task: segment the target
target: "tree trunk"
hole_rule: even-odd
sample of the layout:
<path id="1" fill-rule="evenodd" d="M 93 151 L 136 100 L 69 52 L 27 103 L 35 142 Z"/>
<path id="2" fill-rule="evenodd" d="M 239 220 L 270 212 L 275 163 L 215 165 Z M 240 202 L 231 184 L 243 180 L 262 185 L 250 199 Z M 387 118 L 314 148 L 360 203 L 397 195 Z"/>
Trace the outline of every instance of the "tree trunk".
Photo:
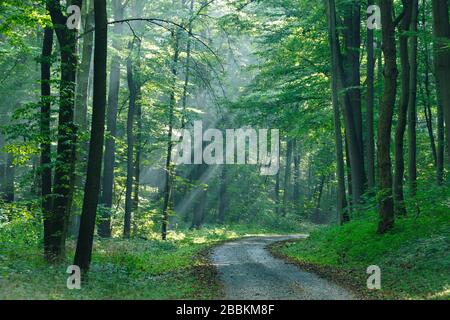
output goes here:
<path id="1" fill-rule="evenodd" d="M 438 185 L 442 185 L 444 180 L 444 153 L 445 147 L 444 124 L 444 118 L 443 107 L 440 99 L 438 99 L 437 108 L 438 112 L 437 119 L 437 129 L 438 133 L 437 134 L 437 171 L 437 179 Z"/>
<path id="2" fill-rule="evenodd" d="M 78 71 L 77 80 L 75 103 L 74 119 L 75 123 L 83 134 L 88 130 L 87 114 L 89 95 L 89 82 L 91 67 L 93 44 L 93 32 L 87 32 L 94 28 L 94 0 L 91 0 L 88 8 L 86 8 L 87 13 L 83 29 L 86 33 L 83 38 L 82 60 Z M 79 168 L 77 170 L 74 183 L 75 191 L 83 189 L 83 178 L 86 173 L 86 164 L 88 147 L 88 143 L 84 141 L 80 141 L 78 155 L 76 160 Z M 74 236 L 78 235 L 80 219 L 80 210 L 74 203 L 71 209 L 72 210 L 70 220 L 70 234 Z"/>
<path id="3" fill-rule="evenodd" d="M 51 76 L 51 57 L 53 45 L 53 31 L 51 28 L 47 27 L 44 32 L 44 37 L 42 49 L 41 66 L 41 107 L 40 130 L 42 138 L 41 147 L 41 202 L 44 224 L 44 253 L 47 260 L 51 260 L 51 254 L 49 246 L 49 235 L 51 231 L 51 220 L 49 216 L 51 213 L 51 195 L 52 179 L 51 156 L 51 138 L 50 133 L 51 111 L 51 86 L 50 82 Z"/>
<path id="4" fill-rule="evenodd" d="M 438 97 L 438 101 L 442 106 L 445 123 L 447 142 L 450 142 L 450 50 L 448 47 L 448 42 L 450 39 L 450 29 L 448 7 L 448 0 L 432 0 L 433 22 L 433 31 L 435 39 L 434 50 L 435 71 Z M 450 143 L 447 146 L 448 159 L 450 160 Z"/>
<path id="5" fill-rule="evenodd" d="M 7 152 L 6 157 L 6 163 L 5 168 L 4 181 L 5 185 L 4 186 L 3 199 L 6 203 L 10 203 L 14 202 L 15 196 L 15 189 L 14 185 L 15 175 L 15 166 L 13 162 L 14 158 L 13 159 L 13 154 Z"/>
<path id="6" fill-rule="evenodd" d="M 410 30 L 414 33 L 410 39 L 410 50 L 409 54 L 410 70 L 410 74 L 408 116 L 408 140 L 409 144 L 408 151 L 408 172 L 409 192 L 412 197 L 416 196 L 417 188 L 417 135 L 416 131 L 417 121 L 417 108 L 416 104 L 417 100 L 417 74 L 418 70 L 417 61 L 417 52 L 418 42 L 417 38 L 418 24 L 418 0 L 412 0 L 412 5 L 411 26 Z"/>
<path id="7" fill-rule="evenodd" d="M 276 175 L 276 178 L 274 192 L 274 197 L 276 212 L 277 217 L 279 213 L 280 195 L 280 171 L 279 169 Z"/>
<path id="8" fill-rule="evenodd" d="M 192 32 L 193 27 L 192 25 L 192 21 L 190 20 L 189 24 L 188 25 L 188 30 L 189 34 L 187 37 L 186 54 L 185 75 L 185 79 L 183 88 L 182 101 L 182 128 L 184 128 L 186 124 L 186 112 L 187 102 L 188 90 L 190 75 L 191 50 L 191 39 L 190 35 Z M 189 19 L 193 19 L 192 18 L 192 17 L 194 6 L 194 0 L 191 0 L 190 5 L 190 15 Z"/>
<path id="9" fill-rule="evenodd" d="M 341 132 L 341 125 L 338 90 L 338 59 L 339 59 L 337 47 L 338 43 L 337 44 L 336 16 L 335 0 L 327 0 L 327 9 L 329 33 L 329 42 L 331 51 L 332 69 L 332 97 L 334 121 L 336 151 L 337 177 L 337 211 L 339 215 L 341 224 L 349 220 L 349 216 L 344 210 L 347 205 L 345 186 L 345 173 L 343 155 L 343 146 Z"/>
<path id="10" fill-rule="evenodd" d="M 113 200 L 114 171 L 115 163 L 115 141 L 117 134 L 117 121 L 118 105 L 120 86 L 120 76 L 121 58 L 116 53 L 111 59 L 109 85 L 108 105 L 107 114 L 107 128 L 108 134 L 105 143 L 105 148 L 104 163 L 102 185 L 102 193 L 101 202 L 103 206 L 101 220 L 98 227 L 99 236 L 106 238 L 111 237 L 111 212 Z M 114 20 L 123 20 L 123 7 L 120 0 L 113 0 L 113 4 Z M 118 38 L 122 33 L 123 25 L 119 23 L 114 25 L 113 34 Z M 120 50 L 120 44 L 116 37 L 112 42 L 112 47 L 116 50 Z"/>
<path id="11" fill-rule="evenodd" d="M 344 16 L 344 42 L 345 46 L 344 65 L 345 68 L 344 72 L 346 81 L 345 81 L 352 108 L 353 119 L 355 124 L 356 136 L 361 159 L 364 159 L 364 148 L 362 122 L 361 100 L 360 79 L 360 70 L 361 24 L 361 5 L 359 0 L 354 0 L 345 5 Z M 364 175 L 364 161 L 362 163 L 363 167 L 362 171 Z"/>
<path id="12" fill-rule="evenodd" d="M 398 71 L 396 61 L 395 27 L 392 15 L 393 11 L 393 0 L 380 0 L 382 31 L 382 47 L 385 60 L 384 73 L 384 84 L 383 99 L 380 108 L 380 113 L 378 137 L 378 173 L 380 189 L 378 210 L 380 218 L 378 229 L 379 233 L 383 234 L 393 226 L 394 222 L 394 206 L 392 194 L 392 173 L 390 153 L 392 121 L 396 96 Z"/>
<path id="13" fill-rule="evenodd" d="M 437 172 L 437 179 L 438 183 L 442 175 L 439 171 L 437 150 L 433 127 L 433 120 L 431 106 L 431 102 L 430 75 L 431 70 L 430 65 L 429 49 L 428 42 L 424 40 L 424 50 L 423 54 L 424 60 L 424 79 L 423 83 L 424 91 L 420 93 L 423 98 L 423 110 L 427 126 L 428 133 L 430 140 L 431 149 L 434 161 L 436 166 Z M 427 6 L 426 0 L 422 0 L 422 31 L 425 35 L 427 32 Z M 418 88 L 422 88 L 421 86 Z"/>
<path id="14" fill-rule="evenodd" d="M 77 34 L 76 30 L 69 30 L 66 26 L 67 18 L 62 13 L 59 1 L 47 1 L 47 4 L 58 40 L 60 49 L 61 63 L 60 97 L 59 106 L 57 142 L 57 153 L 52 195 L 53 195 L 52 211 L 49 217 L 50 221 L 50 228 L 48 238 L 49 242 L 48 251 L 48 259 L 52 262 L 60 261 L 64 259 L 65 253 L 65 244 L 69 217 L 73 192 L 75 165 L 76 141 L 77 129 L 74 123 L 74 105 L 77 62 Z M 78 0 L 72 3 L 81 7 L 82 1 Z"/>
<path id="15" fill-rule="evenodd" d="M 123 238 L 130 238 L 131 228 L 131 217 L 133 208 L 132 195 L 134 172 L 134 161 L 133 157 L 134 151 L 134 134 L 133 130 L 137 96 L 137 86 L 133 64 L 131 55 L 127 62 L 127 76 L 129 92 L 130 92 L 129 105 L 127 121 L 127 175 L 126 182 L 125 205 L 124 227 L 123 232 Z M 130 43 L 130 50 L 132 51 L 132 46 Z"/>
<path id="16" fill-rule="evenodd" d="M 408 46 L 408 32 L 410 27 L 411 21 L 412 7 L 410 1 L 412 0 L 402 0 L 405 13 L 401 23 L 400 48 L 401 74 L 401 93 L 400 104 L 398 114 L 398 121 L 395 133 L 395 163 L 394 190 L 395 212 L 398 215 L 406 215 L 406 210 L 404 202 L 403 184 L 404 176 L 404 138 L 407 121 L 410 80 L 410 68 Z"/>
<path id="17" fill-rule="evenodd" d="M 295 140 L 294 153 L 294 180 L 293 195 L 293 199 L 296 210 L 300 209 L 300 144 L 298 140 Z"/>
<path id="18" fill-rule="evenodd" d="M 336 39 L 336 51 L 339 58 L 337 63 L 338 77 L 338 85 L 339 91 L 345 91 L 342 95 L 342 104 L 344 108 L 344 119 L 347 145 L 352 179 L 351 178 L 353 198 L 352 201 L 356 203 L 360 202 L 361 197 L 364 193 L 365 176 L 364 167 L 364 153 L 361 147 L 362 143 L 362 129 L 359 124 L 361 119 L 360 112 L 359 67 L 359 58 L 356 65 L 355 57 L 359 57 L 359 53 L 355 53 L 359 48 L 359 28 L 355 26 L 358 19 L 360 6 L 356 2 L 351 4 L 351 22 L 349 22 L 346 38 L 346 44 L 348 48 L 347 59 L 348 68 L 355 68 L 352 72 L 350 76 L 344 71 L 344 63 L 340 48 L 340 42 L 338 36 Z M 357 89 L 347 90 L 352 84 L 357 85 Z M 357 39 L 349 39 L 352 37 L 357 37 Z M 347 11 L 347 21 L 348 17 L 349 13 Z"/>
<path id="19" fill-rule="evenodd" d="M 368 188 L 371 192 L 375 192 L 375 158 L 374 125 L 374 113 L 375 91 L 374 83 L 375 79 L 375 62 L 374 39 L 374 30 L 369 28 L 367 30 L 367 100 L 366 123 L 367 132 L 366 135 L 367 152 Z M 370 6 L 374 4 L 374 0 L 368 0 L 368 5 Z"/>
<path id="20" fill-rule="evenodd" d="M 172 31 L 172 35 L 174 43 L 174 54 L 172 64 L 172 73 L 173 81 L 171 90 L 170 94 L 169 105 L 169 112 L 168 135 L 165 171 L 164 201 L 163 204 L 162 231 L 162 239 L 166 240 L 167 236 L 167 232 L 169 217 L 169 212 L 171 192 L 171 185 L 172 171 L 171 156 L 173 145 L 172 138 L 173 132 L 174 112 L 176 102 L 175 91 L 176 82 L 178 73 L 177 68 L 179 57 L 179 38 L 176 32 Z"/>
<path id="21" fill-rule="evenodd" d="M 293 148 L 294 143 L 292 139 L 288 139 L 287 143 L 286 156 L 286 162 L 284 178 L 284 187 L 283 200 L 282 217 L 286 216 L 287 212 L 290 193 L 291 167 L 292 160 Z"/>
<path id="22" fill-rule="evenodd" d="M 106 82 L 107 74 L 107 19 L 106 0 L 96 0 L 94 4 L 95 16 L 95 40 L 94 63 L 94 77 L 93 108 L 92 123 L 87 171 L 82 213 L 80 223 L 80 228 L 74 261 L 74 265 L 79 266 L 82 270 L 88 271 L 91 259 L 93 240 L 97 207 L 99 198 L 104 137 L 107 86 Z"/>
<path id="23" fill-rule="evenodd" d="M 137 127 L 135 139 L 135 148 L 136 152 L 135 152 L 134 175 L 135 175 L 134 180 L 133 208 L 133 210 L 135 217 L 139 214 L 139 203 L 140 181 L 140 177 L 141 171 L 140 169 L 141 165 L 142 143 L 142 121 L 141 88 L 140 84 L 141 82 L 139 78 L 139 84 L 137 88 L 136 118 L 136 123 Z M 134 230 L 135 230 L 134 234 L 136 234 L 137 225 L 133 222 Z"/>
<path id="24" fill-rule="evenodd" d="M 226 183 L 227 175 L 227 169 L 226 165 L 223 165 L 220 179 L 219 196 L 218 220 L 219 224 L 224 224 L 225 219 L 227 200 L 226 195 L 227 189 L 226 191 L 227 181 Z"/>

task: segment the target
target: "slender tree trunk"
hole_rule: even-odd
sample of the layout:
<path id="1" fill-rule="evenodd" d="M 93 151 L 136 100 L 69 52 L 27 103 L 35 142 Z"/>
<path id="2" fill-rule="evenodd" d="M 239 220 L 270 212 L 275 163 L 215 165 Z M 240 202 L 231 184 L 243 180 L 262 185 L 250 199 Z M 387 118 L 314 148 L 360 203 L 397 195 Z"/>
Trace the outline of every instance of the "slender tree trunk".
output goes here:
<path id="1" fill-rule="evenodd" d="M 187 102 L 188 90 L 190 75 L 191 52 L 191 37 L 188 35 L 187 39 L 186 52 L 185 76 L 184 87 L 183 85 L 182 104 L 182 128 L 184 128 L 186 123 L 186 112 Z M 195 0 L 191 0 L 190 3 L 190 20 L 193 13 L 194 5 Z M 192 25 L 192 21 L 190 21 L 188 25 L 188 30 L 189 34 L 192 33 L 193 26 Z"/>
<path id="2" fill-rule="evenodd" d="M 324 185 L 325 181 L 325 176 L 322 176 L 320 182 L 318 189 L 317 204 L 316 203 L 315 214 L 316 220 L 317 222 L 321 222 L 320 216 L 321 212 L 321 202 L 323 194 Z"/>
<path id="3" fill-rule="evenodd" d="M 428 41 L 424 41 L 424 50 L 423 54 L 425 71 L 424 72 L 424 92 L 421 92 L 421 96 L 423 97 L 423 108 L 424 114 L 426 121 L 428 133 L 430 140 L 431 149 L 433 157 L 437 170 L 437 179 L 439 184 L 439 176 L 442 176 L 439 172 L 437 149 L 436 144 L 433 127 L 433 120 L 431 106 L 431 102 L 430 75 L 431 70 L 430 65 L 430 61 Z M 422 31 L 425 35 L 427 32 L 427 6 L 426 0 L 423 0 L 422 3 Z M 421 86 L 418 88 L 422 88 Z"/>
<path id="4" fill-rule="evenodd" d="M 274 192 L 274 197 L 276 209 L 276 213 L 277 217 L 279 213 L 280 197 L 280 171 L 279 169 L 276 175 L 276 178 Z"/>
<path id="5" fill-rule="evenodd" d="M 410 39 L 410 50 L 409 54 L 410 70 L 410 77 L 408 107 L 408 140 L 409 144 L 408 151 L 408 170 L 409 192 L 412 197 L 416 196 L 417 188 L 417 136 L 416 132 L 417 120 L 417 108 L 416 104 L 417 100 L 417 74 L 418 70 L 417 61 L 417 52 L 418 42 L 417 38 L 418 24 L 418 0 L 411 0 L 412 4 L 411 26 L 410 30 L 415 34 Z"/>
<path id="6" fill-rule="evenodd" d="M 15 176 L 15 166 L 13 162 L 14 159 L 12 154 L 7 152 L 6 156 L 5 175 L 4 195 L 3 200 L 7 203 L 13 203 L 15 198 L 15 188 L 14 184 Z"/>
<path id="7" fill-rule="evenodd" d="M 448 47 L 448 41 L 450 41 L 450 28 L 448 6 L 449 4 L 447 0 L 432 0 L 433 22 L 433 31 L 435 39 L 434 50 L 434 56 L 436 80 L 438 97 L 438 101 L 442 106 L 445 123 L 445 130 L 447 137 L 447 142 L 450 142 L 450 50 Z M 450 160 L 450 145 L 447 145 L 448 160 Z"/>
<path id="8" fill-rule="evenodd" d="M 176 32 L 172 31 L 172 35 L 174 43 L 174 54 L 172 64 L 172 73 L 173 81 L 170 95 L 169 106 L 169 122 L 168 135 L 165 172 L 164 202 L 163 203 L 162 231 L 162 239 L 166 241 L 167 235 L 167 231 L 169 219 L 169 212 L 171 192 L 172 166 L 171 159 L 171 155 L 173 147 L 172 137 L 173 135 L 174 109 L 176 104 L 175 89 L 177 77 L 177 68 L 179 57 L 179 38 Z"/>
<path id="9" fill-rule="evenodd" d="M 408 46 L 408 37 L 407 33 L 409 30 L 411 22 L 411 15 L 412 11 L 411 0 L 402 0 L 405 13 L 401 23 L 400 48 L 401 74 L 401 93 L 400 104 L 398 114 L 398 121 L 395 133 L 395 163 L 394 190 L 395 212 L 398 215 L 406 215 L 406 210 L 404 202 L 403 182 L 404 178 L 404 138 L 407 121 L 410 80 L 410 68 Z"/>
<path id="10" fill-rule="evenodd" d="M 362 122 L 361 100 L 360 79 L 360 70 L 361 24 L 361 5 L 359 0 L 354 0 L 345 5 L 344 20 L 345 29 L 344 30 L 344 40 L 346 52 L 344 56 L 344 70 L 346 86 L 350 100 L 355 127 L 358 146 L 360 153 L 359 157 L 363 160 L 364 158 L 364 148 Z M 364 160 L 362 163 L 363 168 L 362 172 L 364 175 Z"/>
<path id="11" fill-rule="evenodd" d="M 49 254 L 47 257 L 52 262 L 64 260 L 65 252 L 65 244 L 69 217 L 70 213 L 74 182 L 75 162 L 77 128 L 74 122 L 74 109 L 76 73 L 77 67 L 77 30 L 69 30 L 66 26 L 67 17 L 63 15 L 59 2 L 54 0 L 48 0 L 47 4 L 59 43 L 61 59 L 60 101 L 59 101 L 57 154 L 55 168 L 55 174 L 52 193 L 53 197 L 52 212 L 49 216 L 51 229 L 48 236 L 49 243 L 48 250 Z M 82 1 L 72 1 L 81 8 Z"/>
<path id="12" fill-rule="evenodd" d="M 375 76 L 375 62 L 374 39 L 374 30 L 368 28 L 367 31 L 367 101 L 366 124 L 367 132 L 366 136 L 367 152 L 368 187 L 371 192 L 375 191 L 375 163 L 374 120 L 375 86 L 374 88 Z M 369 0 L 368 5 L 370 6 L 374 4 L 374 0 Z"/>
<path id="13" fill-rule="evenodd" d="M 219 224 L 224 224 L 225 220 L 225 219 L 227 200 L 226 194 L 227 190 L 227 166 L 223 165 L 220 179 L 219 196 L 218 220 Z"/>
<path id="14" fill-rule="evenodd" d="M 284 187 L 283 200 L 282 217 L 286 216 L 287 212 L 287 208 L 289 200 L 290 193 L 291 175 L 291 167 L 293 151 L 293 147 L 294 143 L 292 139 L 288 139 L 287 143 L 286 156 L 286 162 L 284 178 Z"/>
<path id="15" fill-rule="evenodd" d="M 117 121 L 118 105 L 120 86 L 120 77 L 121 59 L 119 55 L 115 54 L 111 59 L 110 69 L 109 88 L 107 115 L 107 128 L 108 134 L 105 143 L 105 149 L 102 184 L 102 193 L 101 202 L 103 206 L 102 215 L 98 228 L 98 232 L 101 237 L 107 238 L 111 237 L 111 212 L 113 200 L 114 171 L 115 163 L 115 141 L 117 134 Z M 123 25 L 119 23 L 114 25 L 113 33 L 115 37 L 112 42 L 112 47 L 116 50 L 120 50 L 120 44 L 118 38 L 122 33 Z M 123 20 L 123 7 L 120 0 L 113 0 L 113 4 L 114 20 Z"/>
<path id="16" fill-rule="evenodd" d="M 196 165 L 196 176 L 197 180 L 196 183 L 199 184 L 198 189 L 198 196 L 196 202 L 194 206 L 193 220 L 192 224 L 191 229 L 200 229 L 204 221 L 206 208 L 207 190 L 205 190 L 204 183 L 202 177 L 207 170 L 206 165 Z"/>
<path id="17" fill-rule="evenodd" d="M 380 110 L 379 128 L 378 135 L 378 173 L 380 189 L 378 210 L 380 217 L 378 232 L 383 234 L 393 226 L 394 222 L 394 207 L 392 191 L 392 169 L 390 153 L 392 121 L 396 96 L 398 72 L 396 62 L 395 26 L 392 15 L 393 11 L 393 0 L 380 0 L 380 7 L 381 13 L 383 52 L 385 60 L 384 73 L 384 87 L 383 98 Z"/>
<path id="18" fill-rule="evenodd" d="M 346 162 L 347 174 L 348 194 L 349 199 L 348 200 L 348 209 L 349 213 L 351 213 L 353 209 L 354 199 L 353 194 L 352 173 L 350 161 L 349 149 L 348 145 L 349 145 L 346 135 L 345 136 L 345 152 L 346 156 L 345 158 Z"/>
<path id="19" fill-rule="evenodd" d="M 140 169 L 141 165 L 142 143 L 142 118 L 141 91 L 141 87 L 139 83 L 137 91 L 136 116 L 136 123 L 137 127 L 135 139 L 135 148 L 136 152 L 135 152 L 134 175 L 135 175 L 134 182 L 133 206 L 133 210 L 135 217 L 139 215 L 139 204 L 140 182 L 140 177 L 141 171 Z M 132 223 L 136 232 L 137 227 L 136 223 Z M 139 82 L 141 84 L 140 79 L 139 78 Z"/>
<path id="20" fill-rule="evenodd" d="M 300 208 L 300 155 L 300 143 L 297 139 L 293 142 L 295 143 L 294 150 L 294 180 L 293 195 L 293 199 L 296 210 Z"/>
<path id="21" fill-rule="evenodd" d="M 95 0 L 94 6 L 95 14 L 95 41 L 94 64 L 94 82 L 92 123 L 85 190 L 82 213 L 80 223 L 80 228 L 74 261 L 74 265 L 79 266 L 82 270 L 88 271 L 91 259 L 93 240 L 97 207 L 99 198 L 103 149 L 104 139 L 107 85 L 107 19 L 106 0 Z"/>
<path id="22" fill-rule="evenodd" d="M 341 124 L 338 91 L 338 59 L 339 59 L 337 47 L 336 15 L 335 0 L 327 0 L 327 6 L 329 33 L 329 40 L 331 52 L 332 68 L 332 97 L 334 121 L 336 151 L 337 177 L 337 209 L 340 219 L 341 224 L 349 220 L 349 216 L 344 210 L 347 206 L 345 186 L 345 173 L 343 155 L 343 147 L 341 131 Z"/>
<path id="23" fill-rule="evenodd" d="M 49 216 L 51 213 L 51 195 L 52 179 L 51 156 L 51 138 L 50 133 L 51 111 L 51 57 L 53 45 L 53 31 L 51 28 L 47 27 L 44 32 L 44 37 L 42 49 L 41 66 L 41 109 L 40 130 L 42 138 L 41 147 L 41 202 L 44 224 L 44 253 L 47 260 L 51 260 L 51 254 L 49 246 L 49 235 L 52 229 L 50 225 L 51 221 Z"/>
<path id="24" fill-rule="evenodd" d="M 131 54 L 131 52 L 127 62 L 127 74 L 128 86 L 130 94 L 129 103 L 127 122 L 127 175 L 126 182 L 125 205 L 124 227 L 123 232 L 123 238 L 130 238 L 131 228 L 131 218 L 133 207 L 132 196 L 134 172 L 134 161 L 133 157 L 134 151 L 134 134 L 133 130 L 136 105 L 137 95 L 137 87 Z M 130 49 L 132 52 L 132 45 L 130 45 Z"/>
<path id="25" fill-rule="evenodd" d="M 83 30 L 87 31 L 83 39 L 82 60 L 78 71 L 75 102 L 74 121 L 82 133 L 87 132 L 88 129 L 87 114 L 89 95 L 89 82 L 91 67 L 93 44 L 93 32 L 88 32 L 94 28 L 94 0 L 90 0 L 89 7 L 86 7 L 86 16 Z M 86 164 L 88 147 L 88 143 L 80 140 L 77 160 L 79 168 L 75 174 L 75 191 L 83 189 L 83 178 L 86 173 Z M 74 202 L 71 209 L 72 209 L 70 220 L 70 234 L 74 236 L 78 235 L 80 219 L 80 212 L 77 212 L 82 208 L 78 208 Z"/>
<path id="26" fill-rule="evenodd" d="M 445 147 L 444 124 L 444 119 L 443 108 L 442 104 L 440 100 L 438 100 L 437 107 L 438 112 L 437 117 L 437 174 L 437 179 L 438 185 L 442 185 L 444 180 L 444 155 Z"/>

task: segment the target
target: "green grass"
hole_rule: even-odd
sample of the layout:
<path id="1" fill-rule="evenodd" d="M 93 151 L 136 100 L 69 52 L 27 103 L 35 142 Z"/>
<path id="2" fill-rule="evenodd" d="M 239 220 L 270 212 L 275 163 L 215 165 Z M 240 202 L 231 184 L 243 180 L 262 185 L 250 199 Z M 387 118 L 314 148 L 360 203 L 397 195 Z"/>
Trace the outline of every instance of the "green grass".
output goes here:
<path id="1" fill-rule="evenodd" d="M 238 225 L 225 228 L 209 227 L 194 231 L 171 231 L 168 236 L 168 241 L 161 241 L 156 233 L 150 236 L 148 240 L 137 239 L 125 240 L 118 238 L 107 240 L 95 239 L 91 268 L 87 279 L 83 279 L 81 290 L 68 290 L 66 284 L 68 275 L 65 271 L 72 262 L 75 244 L 70 240 L 67 245 L 67 261 L 59 266 L 50 266 L 43 260 L 40 230 L 41 226 L 30 218 L 25 224 L 23 220 L 15 220 L 11 223 L 0 225 L 0 300 L 9 299 L 209 299 L 221 297 L 221 288 L 216 278 L 214 268 L 210 266 L 205 256 L 207 250 L 218 243 L 247 235 L 283 232 L 259 227 L 249 227 Z"/>
<path id="2" fill-rule="evenodd" d="M 343 284 L 347 284 L 362 295 L 371 298 L 402 299 L 450 299 L 450 215 L 447 211 L 436 214 L 420 215 L 416 217 L 408 217 L 397 220 L 393 229 L 385 235 L 376 235 L 377 219 L 374 213 L 365 219 L 354 221 L 342 227 L 336 226 L 328 226 L 312 232 L 308 239 L 283 244 L 274 248 L 276 252 Z M 366 285 L 367 277 L 366 270 L 369 265 L 378 265 L 381 269 L 382 290 L 377 292 L 369 291 Z"/>

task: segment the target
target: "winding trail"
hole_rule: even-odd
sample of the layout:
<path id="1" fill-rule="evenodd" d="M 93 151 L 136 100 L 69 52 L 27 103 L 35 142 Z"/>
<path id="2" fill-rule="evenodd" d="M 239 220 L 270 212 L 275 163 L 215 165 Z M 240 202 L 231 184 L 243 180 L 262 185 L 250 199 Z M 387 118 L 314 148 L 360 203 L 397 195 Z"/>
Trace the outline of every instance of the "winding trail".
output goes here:
<path id="1" fill-rule="evenodd" d="M 211 254 L 211 260 L 218 270 L 220 279 L 224 285 L 225 293 L 225 299 L 234 300 L 350 300 L 356 299 L 354 295 L 342 288 L 312 273 L 303 271 L 296 266 L 274 257 L 265 248 L 272 243 L 299 238 L 305 238 L 305 235 L 293 235 L 291 236 L 267 236 L 246 238 L 224 244 L 215 248 Z"/>

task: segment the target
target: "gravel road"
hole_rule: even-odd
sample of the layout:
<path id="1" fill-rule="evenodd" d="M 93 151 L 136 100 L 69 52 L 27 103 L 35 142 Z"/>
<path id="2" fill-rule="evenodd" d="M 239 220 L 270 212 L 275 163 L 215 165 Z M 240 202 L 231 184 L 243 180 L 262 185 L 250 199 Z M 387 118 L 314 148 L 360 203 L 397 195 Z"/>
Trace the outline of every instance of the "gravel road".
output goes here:
<path id="1" fill-rule="evenodd" d="M 312 273 L 303 271 L 296 266 L 274 257 L 267 251 L 266 247 L 273 243 L 286 240 L 305 237 L 304 235 L 296 235 L 292 236 L 270 236 L 246 238 L 224 244 L 215 248 L 211 254 L 211 261 L 217 268 L 225 290 L 225 299 L 238 300 L 351 300 L 356 298 L 350 292 Z"/>

